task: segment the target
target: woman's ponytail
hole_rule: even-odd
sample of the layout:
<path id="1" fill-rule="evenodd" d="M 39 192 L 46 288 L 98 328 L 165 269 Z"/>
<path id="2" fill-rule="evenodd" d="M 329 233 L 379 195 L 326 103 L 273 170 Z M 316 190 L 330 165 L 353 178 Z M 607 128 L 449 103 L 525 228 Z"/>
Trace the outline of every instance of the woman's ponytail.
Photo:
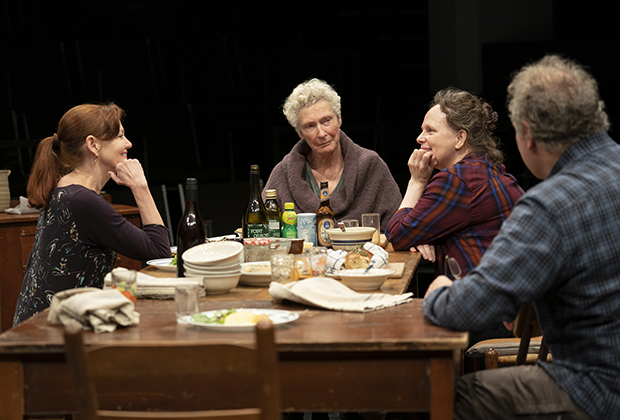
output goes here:
<path id="1" fill-rule="evenodd" d="M 60 143 L 56 134 L 54 136 L 43 139 L 38 145 L 34 161 L 29 178 L 27 189 L 28 200 L 31 207 L 39 209 L 47 207 L 50 199 L 52 190 L 56 187 L 60 179 L 60 163 L 58 155 L 60 154 Z"/>

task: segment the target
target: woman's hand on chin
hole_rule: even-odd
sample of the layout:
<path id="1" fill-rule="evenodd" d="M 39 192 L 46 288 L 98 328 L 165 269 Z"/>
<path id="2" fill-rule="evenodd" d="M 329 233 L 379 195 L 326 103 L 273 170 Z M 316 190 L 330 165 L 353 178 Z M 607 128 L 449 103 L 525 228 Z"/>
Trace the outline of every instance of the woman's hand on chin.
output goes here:
<path id="1" fill-rule="evenodd" d="M 408 164 L 411 175 L 411 179 L 416 182 L 426 184 L 431 176 L 434 168 L 437 164 L 437 160 L 430 150 L 415 149 L 409 159 Z"/>
<path id="2" fill-rule="evenodd" d="M 140 163 L 137 159 L 128 159 L 117 164 L 115 168 L 116 172 L 110 171 L 108 173 L 112 179 L 119 185 L 123 185 L 132 188 L 148 186 L 148 184 L 142 167 Z"/>

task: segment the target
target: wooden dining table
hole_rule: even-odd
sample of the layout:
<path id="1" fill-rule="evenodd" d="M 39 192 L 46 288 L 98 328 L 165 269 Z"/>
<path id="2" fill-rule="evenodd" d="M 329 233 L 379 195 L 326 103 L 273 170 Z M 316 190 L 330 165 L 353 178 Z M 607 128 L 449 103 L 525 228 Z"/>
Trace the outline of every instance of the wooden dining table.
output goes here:
<path id="1" fill-rule="evenodd" d="M 417 268 L 421 259 L 421 254 L 407 251 L 394 251 L 390 244 L 386 247 L 389 263 L 387 268 L 392 268 L 398 273 L 393 276 L 390 276 L 377 292 L 391 294 L 402 294 L 408 291 L 412 292 L 414 297 L 419 297 L 417 294 Z M 267 287 L 261 287 L 247 286 L 240 283 L 228 293 L 220 295 L 214 295 L 209 298 L 226 301 L 247 300 L 256 300 L 271 299 Z M 150 276 L 161 278 L 176 277 L 176 272 L 165 271 L 155 266 L 148 266 L 139 272 Z"/>
<path id="2" fill-rule="evenodd" d="M 430 411 L 431 420 L 452 419 L 453 384 L 461 352 L 467 345 L 468 333 L 450 331 L 432 324 L 423 316 L 421 299 L 385 309 L 363 313 L 333 311 L 309 307 L 286 301 L 276 301 L 270 298 L 234 300 L 232 292 L 228 298 L 207 296 L 200 301 L 200 311 L 233 308 L 260 308 L 285 310 L 298 313 L 299 319 L 277 326 L 275 337 L 279 357 L 283 411 L 396 411 L 401 412 Z M 63 326 L 49 323 L 46 310 L 0 335 L 0 420 L 21 419 L 23 415 L 50 416 L 75 412 L 75 393 L 64 355 Z M 86 346 L 113 344 L 210 343 L 253 344 L 253 332 L 223 332 L 205 327 L 177 323 L 172 300 L 139 299 L 135 308 L 140 314 L 139 326 L 118 329 L 113 333 L 85 333 Z M 142 394 L 140 401 L 123 399 L 125 394 L 116 389 L 102 391 L 102 407 L 117 408 L 147 409 L 159 396 Z M 185 389 L 171 388 L 169 392 L 180 397 L 170 399 L 179 403 L 166 408 L 172 410 L 188 410 L 193 408 L 183 397 Z M 231 399 L 217 393 L 217 387 L 211 387 L 207 393 L 213 409 L 223 408 Z M 240 291 L 237 296 L 249 296 L 249 291 Z M 258 287 L 254 296 L 263 296 Z"/>

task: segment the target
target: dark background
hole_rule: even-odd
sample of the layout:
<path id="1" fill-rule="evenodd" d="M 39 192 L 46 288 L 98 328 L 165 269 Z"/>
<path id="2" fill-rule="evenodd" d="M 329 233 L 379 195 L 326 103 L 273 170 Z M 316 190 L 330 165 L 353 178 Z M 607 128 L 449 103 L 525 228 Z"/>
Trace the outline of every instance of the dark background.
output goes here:
<path id="1" fill-rule="evenodd" d="M 618 11 L 610 11 L 610 2 L 534 1 L 442 0 L 442 4 L 467 6 L 478 18 L 472 23 L 447 9 L 444 17 L 433 1 L 375 2 L 362 6 L 343 6 L 339 3 L 277 3 L 217 2 L 196 0 L 156 1 L 4 1 L 2 5 L 0 70 L 5 82 L 0 85 L 0 168 L 13 171 L 9 177 L 12 199 L 26 194 L 27 176 L 37 141 L 53 134 L 62 114 L 79 103 L 113 100 L 126 110 L 125 130 L 133 145 L 129 155 L 142 161 L 161 213 L 165 213 L 162 185 L 166 187 L 172 228 L 180 217 L 178 185 L 191 175 L 200 182 L 200 208 L 204 219 L 213 220 L 211 235 L 228 234 L 238 227 L 248 197 L 249 164 L 259 163 L 263 180 L 298 139 L 281 112 L 282 102 L 298 83 L 315 76 L 333 85 L 342 98 L 343 130 L 358 144 L 377 151 L 387 163 L 404 193 L 409 174 L 406 164 L 428 104 L 437 89 L 450 85 L 476 91 L 492 104 L 500 116 L 500 136 L 509 169 L 526 189 L 534 183 L 514 147 L 514 136 L 505 108 L 506 87 L 512 71 L 548 52 L 559 52 L 588 65 L 597 78 L 613 124 L 617 116 L 619 84 L 616 65 Z M 134 204 L 130 191 L 111 182 L 105 188 L 115 203 Z M 479 38 L 479 59 L 458 45 L 473 34 Z M 479 60 L 480 84 L 459 83 L 469 77 L 470 60 Z M 497 13 L 498 3 L 510 8 L 523 4 L 523 14 Z M 438 34 L 454 34 L 445 49 Z"/>

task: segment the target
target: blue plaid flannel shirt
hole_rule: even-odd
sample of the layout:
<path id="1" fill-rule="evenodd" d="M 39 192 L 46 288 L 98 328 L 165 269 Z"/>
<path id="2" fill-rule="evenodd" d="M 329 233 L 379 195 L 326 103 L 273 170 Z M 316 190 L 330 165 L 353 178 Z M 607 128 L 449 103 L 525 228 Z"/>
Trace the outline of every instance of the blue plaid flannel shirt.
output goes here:
<path id="1" fill-rule="evenodd" d="M 439 325 L 458 330 L 477 331 L 494 325 L 498 319 L 512 321 L 517 314 L 521 303 L 533 301 L 554 362 L 540 364 L 576 404 L 596 419 L 620 419 L 620 147 L 605 132 L 578 141 L 564 152 L 545 181 L 532 188 L 518 201 L 478 266 L 464 278 L 447 287 L 432 292 L 424 302 L 423 309 L 428 318 Z"/>

